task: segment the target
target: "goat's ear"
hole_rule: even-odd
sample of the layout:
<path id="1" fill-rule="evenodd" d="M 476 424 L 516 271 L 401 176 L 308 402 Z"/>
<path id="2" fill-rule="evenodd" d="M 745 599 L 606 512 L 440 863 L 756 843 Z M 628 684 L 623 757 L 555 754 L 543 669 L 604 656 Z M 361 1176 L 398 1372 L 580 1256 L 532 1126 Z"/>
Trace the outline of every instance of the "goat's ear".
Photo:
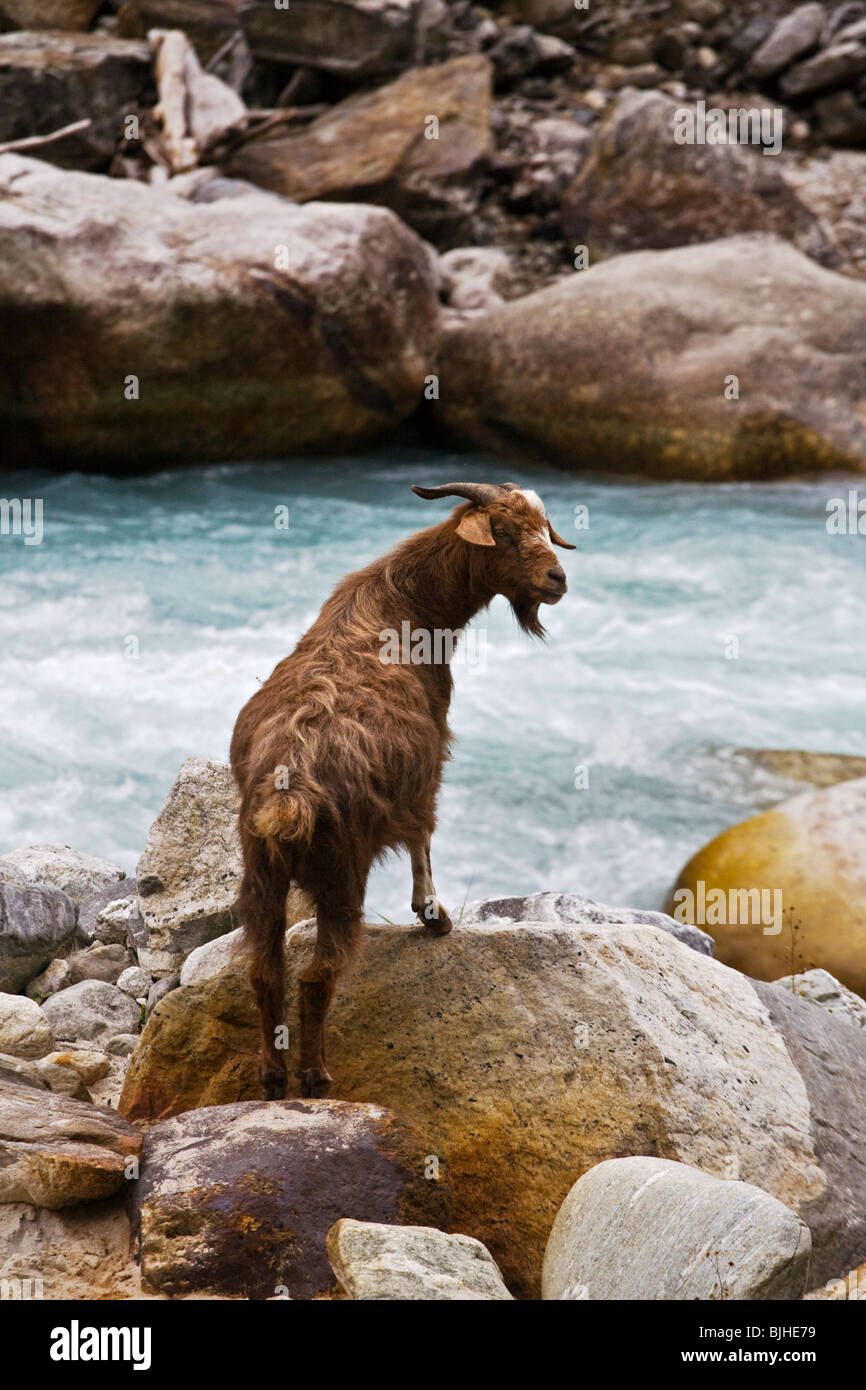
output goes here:
<path id="1" fill-rule="evenodd" d="M 567 542 L 556 532 L 548 521 L 547 525 L 550 538 L 553 543 L 561 548 L 570 549 L 577 549 L 576 545 Z"/>
<path id="2" fill-rule="evenodd" d="M 462 518 L 456 529 L 456 534 L 471 544 L 483 546 L 495 546 L 496 543 L 492 534 L 490 520 L 486 512 L 473 508 L 466 513 Z"/>

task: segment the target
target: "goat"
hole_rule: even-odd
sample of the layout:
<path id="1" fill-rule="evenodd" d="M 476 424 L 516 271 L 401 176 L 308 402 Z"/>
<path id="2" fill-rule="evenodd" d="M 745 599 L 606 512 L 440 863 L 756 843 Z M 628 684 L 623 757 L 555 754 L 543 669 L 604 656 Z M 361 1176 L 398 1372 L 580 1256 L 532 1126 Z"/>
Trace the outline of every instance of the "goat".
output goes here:
<path id="1" fill-rule="evenodd" d="M 262 1027 L 262 1086 L 265 1100 L 286 1095 L 286 1068 L 275 1042 L 284 1013 L 284 904 L 291 884 L 302 890 L 315 904 L 318 934 L 312 962 L 299 979 L 300 1056 L 297 1074 L 303 1096 L 327 1096 L 331 1080 L 325 1065 L 324 1024 L 337 979 L 353 957 L 360 941 L 366 884 L 373 863 L 389 849 L 407 848 L 412 861 L 412 911 L 439 936 L 453 925 L 434 888 L 429 854 L 437 796 L 451 740 L 447 717 L 453 683 L 449 663 L 406 664 L 383 657 L 383 642 L 388 631 L 459 631 L 499 593 L 508 598 L 521 629 L 536 637 L 545 636 L 537 613 L 541 604 L 556 604 L 567 590 L 566 577 L 549 542 L 574 550 L 552 529 L 539 496 L 514 484 L 457 483 L 411 490 L 425 499 L 465 498 L 446 521 L 410 536 L 387 555 L 341 581 L 311 627 L 239 713 L 231 745 L 231 764 L 241 794 L 240 829 L 244 866 L 238 905 Z"/>

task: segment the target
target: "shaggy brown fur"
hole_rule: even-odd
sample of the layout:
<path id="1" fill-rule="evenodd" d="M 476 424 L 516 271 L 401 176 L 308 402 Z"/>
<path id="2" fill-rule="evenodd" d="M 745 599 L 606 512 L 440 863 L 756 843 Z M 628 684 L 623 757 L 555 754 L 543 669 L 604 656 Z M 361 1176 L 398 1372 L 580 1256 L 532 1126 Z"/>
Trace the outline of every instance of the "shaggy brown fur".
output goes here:
<path id="1" fill-rule="evenodd" d="M 497 593 L 507 596 L 524 631 L 542 637 L 538 606 L 559 601 L 567 586 L 548 537 L 566 546 L 550 527 L 538 499 L 514 486 L 455 484 L 439 489 L 417 489 L 420 495 L 457 495 L 469 498 L 448 519 L 405 540 L 390 553 L 341 581 L 306 634 L 239 714 L 231 747 L 231 763 L 241 794 L 240 829 L 245 869 L 239 904 L 262 1023 L 264 1096 L 278 1099 L 285 1094 L 286 1068 L 276 1044 L 276 1029 L 284 1020 L 284 903 L 291 883 L 308 893 L 316 907 L 318 945 L 300 984 L 300 1078 L 303 1095 L 326 1095 L 330 1081 L 324 1058 L 324 1024 L 337 979 L 358 948 L 367 878 L 374 861 L 389 849 L 406 847 L 412 856 L 413 910 L 438 934 L 453 926 L 433 887 L 429 854 L 438 790 L 450 740 L 447 716 L 453 681 L 448 662 L 415 665 L 382 660 L 383 634 L 408 622 L 412 633 L 462 629 Z"/>

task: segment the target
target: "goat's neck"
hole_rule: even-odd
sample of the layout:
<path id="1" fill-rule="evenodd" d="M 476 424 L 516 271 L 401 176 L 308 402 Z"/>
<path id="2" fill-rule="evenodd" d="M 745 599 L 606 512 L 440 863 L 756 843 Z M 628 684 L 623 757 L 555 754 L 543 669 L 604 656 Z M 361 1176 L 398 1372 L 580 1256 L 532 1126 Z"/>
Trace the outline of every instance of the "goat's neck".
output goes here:
<path id="1" fill-rule="evenodd" d="M 389 577 L 393 586 L 406 600 L 409 617 L 420 627 L 427 629 L 461 630 L 493 598 L 495 591 L 480 575 L 473 546 L 456 536 L 452 520 L 410 537 L 392 558 Z"/>

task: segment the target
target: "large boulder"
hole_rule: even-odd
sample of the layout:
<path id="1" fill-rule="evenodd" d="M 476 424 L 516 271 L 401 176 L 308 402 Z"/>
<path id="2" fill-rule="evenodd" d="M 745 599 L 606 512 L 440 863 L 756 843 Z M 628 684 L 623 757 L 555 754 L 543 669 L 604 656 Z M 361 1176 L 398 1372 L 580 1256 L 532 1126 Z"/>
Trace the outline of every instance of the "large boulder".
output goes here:
<path id="1" fill-rule="evenodd" d="M 783 236 L 825 265 L 844 265 L 844 259 L 818 220 L 784 178 L 778 155 L 763 156 L 760 148 L 741 144 L 677 143 L 675 132 L 678 114 L 689 109 L 659 92 L 627 88 L 619 95 L 562 205 L 563 228 L 568 239 L 588 247 L 591 260 L 631 250 L 660 249 L 710 241 L 740 233 L 765 232 Z"/>
<path id="2" fill-rule="evenodd" d="M 40 147 L 40 157 L 64 167 L 96 170 L 107 168 L 124 135 L 124 116 L 137 113 L 152 95 L 151 53 L 148 44 L 101 34 L 77 34 L 24 32 L 0 35 L 0 144 L 32 136 L 50 133 L 87 118 L 90 126 Z"/>
<path id="3" fill-rule="evenodd" d="M 0 1203 L 26 1202 L 51 1209 L 106 1197 L 121 1189 L 125 1179 L 134 1176 L 142 1142 L 140 1132 L 113 1111 L 51 1092 L 6 1074 L 0 1074 Z"/>
<path id="4" fill-rule="evenodd" d="M 45 1001 L 42 1010 L 58 1039 L 71 1041 L 79 1039 L 104 1043 L 117 1034 L 136 1032 L 140 1021 L 140 1007 L 136 1001 L 115 985 L 96 979 L 87 979 L 55 993 Z"/>
<path id="5" fill-rule="evenodd" d="M 0 879 L 0 991 L 13 993 L 22 989 L 48 965 L 60 947 L 70 940 L 75 930 L 75 905 L 67 895 L 55 888 L 30 886 Z"/>
<path id="6" fill-rule="evenodd" d="M 815 968 L 822 968 L 858 994 L 866 996 L 866 777 L 803 793 L 726 830 L 703 847 L 684 865 L 667 904 L 676 920 L 697 922 L 714 937 L 718 959 L 756 978 L 769 981 Z"/>
<path id="7" fill-rule="evenodd" d="M 553 1226 L 544 1259 L 542 1293 L 544 1299 L 635 1300 L 798 1300 L 805 1294 L 810 1270 L 811 1241 L 808 1227 L 785 1204 L 749 1183 L 723 1180 L 682 1164 L 659 1158 L 633 1157 L 605 1161 L 584 1174 L 568 1193 Z"/>
<path id="8" fill-rule="evenodd" d="M 866 471 L 866 429 L 862 417 L 862 383 L 866 374 L 866 284 L 827 271 L 783 241 L 767 236 L 737 236 L 704 245 L 618 256 L 448 330 L 441 350 L 439 416 L 454 436 L 481 449 L 535 451 L 565 466 L 633 471 L 646 476 L 724 480 L 838 467 Z"/>
<path id="9" fill-rule="evenodd" d="M 59 460 L 91 466 L 128 460 L 276 457 L 307 450 L 361 445 L 392 429 L 415 407 L 434 356 L 439 319 L 438 274 L 430 250 L 387 209 L 356 205 L 296 205 L 229 181 L 227 196 L 199 203 L 136 182 L 61 171 L 37 161 L 9 155 L 0 157 L 0 300 L 5 328 L 0 348 L 0 438 L 9 461 Z"/>
<path id="10" fill-rule="evenodd" d="M 411 226 L 436 243 L 458 239 L 466 230 L 479 198 L 471 177 L 480 171 L 490 155 L 491 66 L 487 59 L 479 55 L 458 58 L 441 65 L 413 70 L 384 87 L 350 97 L 320 117 L 298 134 L 284 134 L 278 127 L 261 138 L 245 141 L 227 162 L 226 171 L 302 203 L 317 198 L 356 200 L 383 204 L 393 209 Z"/>
<path id="11" fill-rule="evenodd" d="M 0 880 L 9 869 L 21 877 L 14 880 L 35 885 L 49 885 L 58 888 L 78 906 L 90 897 L 112 888 L 121 896 L 122 888 L 118 886 L 125 877 L 124 870 L 106 860 L 75 850 L 63 844 L 39 844 L 10 851 L 0 858 Z"/>
<path id="12" fill-rule="evenodd" d="M 240 19 L 247 42 L 253 54 L 262 59 L 324 70 L 351 81 L 382 75 L 408 65 L 414 55 L 417 20 L 422 7 L 421 0 L 292 0 L 291 8 L 277 8 L 271 0 L 240 0 Z"/>
<path id="13" fill-rule="evenodd" d="M 706 955 L 713 955 L 713 942 L 709 935 L 690 924 L 678 922 L 662 912 L 629 908 L 614 908 L 576 894 L 546 891 L 519 897 L 478 901 L 467 904 L 460 916 L 461 925 L 484 923 L 499 925 L 509 922 L 529 921 L 594 926 L 632 924 L 646 925 L 669 933 L 684 944 Z"/>
<path id="14" fill-rule="evenodd" d="M 0 1052 L 26 1059 L 41 1058 L 51 1051 L 54 1046 L 54 1034 L 47 1018 L 36 1002 L 23 995 L 0 993 Z"/>
<path id="15" fill-rule="evenodd" d="M 513 1293 L 538 1292 L 543 1250 L 557 1210 L 576 1178 L 603 1159 L 636 1154 L 673 1158 L 721 1177 L 738 1176 L 779 1198 L 807 1222 L 813 1235 L 815 1281 L 850 1267 L 866 1254 L 866 1035 L 774 985 L 760 985 L 648 925 L 586 926 L 530 923 L 460 925 L 446 938 L 433 938 L 422 927 L 368 926 L 360 965 L 338 988 L 327 1031 L 328 1060 L 340 1098 L 386 1105 L 431 1137 L 430 1153 L 446 1166 L 454 1187 L 453 1227 L 486 1243 Z M 214 976 L 175 990 L 158 1004 L 130 1063 L 119 1108 L 131 1119 L 148 1120 L 259 1095 L 259 1017 L 240 962 L 220 958 Z M 291 1002 L 313 946 L 313 924 L 299 924 L 287 933 L 287 985 Z"/>
<path id="16" fill-rule="evenodd" d="M 490 1253 L 480 1242 L 460 1234 L 446 1234 L 432 1227 L 384 1225 L 345 1218 L 338 1221 L 327 1234 L 327 1249 L 333 1270 L 348 1298 L 359 1301 L 508 1301 L 512 1298 Z"/>
<path id="17" fill-rule="evenodd" d="M 394 1115 L 378 1106 L 329 1101 L 277 1103 L 245 1103 L 199 1110 L 152 1126 L 145 1136 L 141 1177 L 132 1190 L 133 1233 L 137 1239 L 145 1288 L 171 1296 L 200 1290 L 258 1298 L 282 1296 L 306 1299 L 327 1292 L 333 1283 L 326 1250 L 326 1235 L 336 1220 L 345 1215 L 371 1222 L 447 1224 L 451 1194 L 445 1173 L 429 1176 L 429 1146 Z"/>

